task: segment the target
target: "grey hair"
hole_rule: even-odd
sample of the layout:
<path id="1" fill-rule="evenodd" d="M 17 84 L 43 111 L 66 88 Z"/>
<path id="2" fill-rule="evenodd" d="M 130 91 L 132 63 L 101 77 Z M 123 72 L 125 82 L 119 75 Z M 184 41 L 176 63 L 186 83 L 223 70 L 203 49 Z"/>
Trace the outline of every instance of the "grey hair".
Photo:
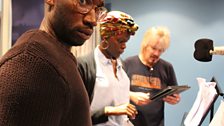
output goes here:
<path id="1" fill-rule="evenodd" d="M 161 26 L 157 26 L 159 27 L 154 27 L 150 28 L 146 31 L 143 39 L 141 44 L 141 48 L 140 52 L 143 53 L 144 53 L 145 47 L 146 49 L 149 45 L 149 43 L 151 43 L 155 42 L 160 41 L 160 43 L 161 47 L 165 50 L 169 47 L 170 43 L 170 33 L 167 27 Z"/>

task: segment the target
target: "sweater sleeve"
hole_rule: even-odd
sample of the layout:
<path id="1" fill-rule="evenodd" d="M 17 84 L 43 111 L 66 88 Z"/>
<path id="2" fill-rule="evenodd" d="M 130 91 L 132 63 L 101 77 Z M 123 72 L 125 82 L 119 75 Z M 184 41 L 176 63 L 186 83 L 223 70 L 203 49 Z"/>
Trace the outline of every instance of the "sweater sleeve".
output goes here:
<path id="1" fill-rule="evenodd" d="M 82 57 L 77 58 L 78 65 L 78 69 L 80 73 L 82 79 L 84 83 L 86 89 L 88 93 L 90 104 L 92 100 L 94 94 L 93 93 L 95 83 L 96 75 L 96 66 L 93 53 L 90 53 L 89 55 Z"/>
<path id="2" fill-rule="evenodd" d="M 66 101 L 65 86 L 64 88 L 65 83 L 64 81 L 47 61 L 31 55 L 32 54 L 22 54 L 17 55 L 8 60 L 1 62 L 0 67 L 0 79 L 1 77 L 0 86 L 0 126 L 34 126 L 47 125 L 58 126 L 60 123 L 60 121 L 63 116 L 65 108 L 64 104 Z"/>
<path id="3" fill-rule="evenodd" d="M 78 63 L 78 69 L 83 80 L 84 84 L 89 96 L 90 104 L 93 98 L 94 92 L 95 81 L 96 77 L 96 66 L 94 57 L 93 53 L 89 53 L 91 54 L 84 57 L 80 57 L 77 59 Z M 108 121 L 108 116 L 104 114 L 104 109 L 101 110 L 93 114 L 92 115 L 92 123 L 95 124 L 103 123 L 107 121 Z"/>
<path id="4" fill-rule="evenodd" d="M 93 125 L 94 124 L 97 124 L 104 123 L 108 121 L 108 117 L 109 116 L 105 115 L 104 108 L 100 110 L 95 113 L 91 116 L 92 120 Z"/>

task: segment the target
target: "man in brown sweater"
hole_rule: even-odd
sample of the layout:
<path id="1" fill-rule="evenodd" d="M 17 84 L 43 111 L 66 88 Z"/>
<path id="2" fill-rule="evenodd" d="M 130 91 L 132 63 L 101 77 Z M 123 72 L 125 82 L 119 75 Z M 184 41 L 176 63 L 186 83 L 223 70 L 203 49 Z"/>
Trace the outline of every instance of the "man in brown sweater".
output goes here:
<path id="1" fill-rule="evenodd" d="M 14 45 L 0 60 L 0 126 L 91 126 L 91 120 L 89 110 L 89 103 L 86 91 L 77 69 L 76 59 L 70 52 L 71 46 L 75 46 L 82 45 L 91 35 L 94 27 L 100 14 L 101 7 L 103 4 L 103 0 L 45 0 L 45 15 L 39 29 L 28 31 L 21 36 Z"/>

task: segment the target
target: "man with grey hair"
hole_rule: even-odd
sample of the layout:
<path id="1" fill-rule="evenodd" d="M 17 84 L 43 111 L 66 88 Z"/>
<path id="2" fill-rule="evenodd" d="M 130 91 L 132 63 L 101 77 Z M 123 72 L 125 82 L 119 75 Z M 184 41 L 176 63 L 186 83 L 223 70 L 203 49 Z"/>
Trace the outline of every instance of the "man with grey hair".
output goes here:
<path id="1" fill-rule="evenodd" d="M 151 94 L 150 90 L 151 91 L 164 88 L 171 85 L 177 85 L 177 81 L 173 67 L 170 63 L 160 58 L 161 54 L 165 52 L 165 50 L 169 47 L 170 41 L 170 37 L 169 30 L 165 27 L 160 26 L 158 27 L 153 27 L 148 30 L 145 35 L 141 44 L 141 49 L 139 55 L 134 56 L 127 58 L 124 62 L 125 69 L 128 75 L 131 82 L 131 101 L 137 106 L 138 114 L 134 120 L 131 120 L 135 126 L 164 126 L 164 102 L 171 104 L 177 104 L 180 100 L 180 95 L 178 94 L 171 95 L 159 100 L 153 101 L 146 99 L 148 94 L 146 93 L 139 93 L 144 88 L 148 89 Z"/>

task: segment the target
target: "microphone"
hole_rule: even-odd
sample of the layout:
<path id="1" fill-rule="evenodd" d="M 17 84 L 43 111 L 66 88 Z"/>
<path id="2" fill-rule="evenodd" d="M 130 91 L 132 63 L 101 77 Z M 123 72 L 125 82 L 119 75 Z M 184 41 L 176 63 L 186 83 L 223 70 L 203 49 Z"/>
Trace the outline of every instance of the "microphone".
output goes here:
<path id="1" fill-rule="evenodd" d="M 196 41 L 194 45 L 195 49 L 194 54 L 194 58 L 199 61 L 206 62 L 208 62 L 212 60 L 212 56 L 215 55 L 224 55 L 224 46 L 218 47 L 214 47 L 213 44 L 213 40 L 205 38 L 201 39 L 200 39 Z"/>

